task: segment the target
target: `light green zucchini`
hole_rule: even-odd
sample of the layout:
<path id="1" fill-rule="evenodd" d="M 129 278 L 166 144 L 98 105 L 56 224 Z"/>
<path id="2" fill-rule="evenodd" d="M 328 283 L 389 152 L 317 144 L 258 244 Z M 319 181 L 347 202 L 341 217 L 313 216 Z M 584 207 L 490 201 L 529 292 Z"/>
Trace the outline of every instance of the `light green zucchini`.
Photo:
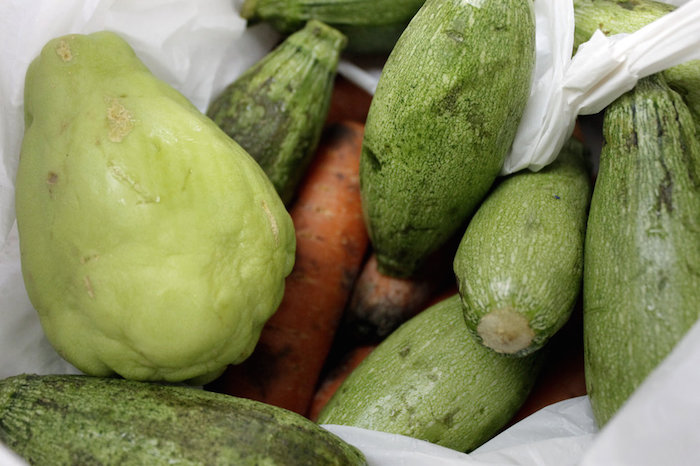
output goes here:
<path id="1" fill-rule="evenodd" d="M 674 10 L 676 7 L 667 3 L 653 0 L 574 0 L 575 22 L 575 47 L 588 40 L 598 28 L 607 35 L 622 33 L 631 33 Z M 668 69 L 662 73 L 669 86 L 681 95 L 688 106 L 695 122 L 696 130 L 700 138 L 700 60 L 689 61 Z"/>
<path id="2" fill-rule="evenodd" d="M 504 178 L 483 202 L 467 227 L 454 259 L 454 270 L 457 277 L 467 325 L 479 341 L 497 352 L 521 356 L 540 349 L 567 321 L 581 289 L 584 235 L 592 187 L 591 178 L 584 159 L 585 149 L 579 141 L 570 139 L 556 161 L 538 172 L 523 171 Z"/>
<path id="3" fill-rule="evenodd" d="M 575 20 L 574 45 L 576 49 L 582 43 L 588 41 L 595 31 L 599 28 L 605 35 L 612 35 L 620 33 L 631 33 L 674 10 L 674 6 L 663 2 L 652 0 L 573 0 Z"/>
<path id="4" fill-rule="evenodd" d="M 390 52 L 398 38 L 425 0 L 245 0 L 240 13 L 252 23 L 264 21 L 283 34 L 290 34 L 298 30 L 310 19 L 319 20 L 341 31 L 348 39 L 347 52 L 358 54 L 382 54 Z"/>
<path id="5" fill-rule="evenodd" d="M 654 368 L 663 360 L 700 315 L 700 150 L 689 111 L 678 94 L 671 90 L 659 74 L 639 81 L 635 89 L 622 96 L 607 108 L 604 119 L 604 144 L 590 209 L 585 245 L 583 300 L 585 371 L 587 387 L 596 420 L 602 426 L 608 421 Z"/>
<path id="6" fill-rule="evenodd" d="M 509 421 L 527 397 L 539 371 L 542 352 L 521 358 L 513 358 L 496 353 L 478 343 L 465 327 L 459 296 L 456 294 L 419 313 L 388 336 L 347 378 L 321 412 L 318 419 L 318 423 L 347 425 L 410 436 L 460 451 L 469 451 L 479 446 L 491 437 Z"/>
<path id="7" fill-rule="evenodd" d="M 123 379 L 68 375 L 44 376 L 22 375 L 0 380 L 0 440 L 31 464 L 62 465 L 110 464 L 117 465 L 212 465 L 216 464 L 245 465 L 366 465 L 363 454 L 339 438 L 296 413 L 255 401 L 205 391 L 190 387 L 131 381 Z"/>
<path id="8" fill-rule="evenodd" d="M 494 182 L 511 144 L 529 94 L 531 75 L 534 59 L 534 22 L 532 0 L 490 0 L 486 1 L 428 0 L 407 27 L 387 60 L 368 113 L 361 160 L 360 177 L 364 214 L 381 273 L 397 276 L 409 276 L 415 273 L 429 255 L 438 249 L 463 226 Z"/>
<path id="9" fill-rule="evenodd" d="M 340 54 L 347 41 L 344 35 L 335 29 L 319 21 L 311 20 L 299 31 L 291 35 L 261 60 L 246 71 L 225 89 L 209 106 L 207 115 L 258 162 L 270 179 L 284 203 L 288 205 L 293 198 L 297 187 L 315 153 L 328 112 Z"/>

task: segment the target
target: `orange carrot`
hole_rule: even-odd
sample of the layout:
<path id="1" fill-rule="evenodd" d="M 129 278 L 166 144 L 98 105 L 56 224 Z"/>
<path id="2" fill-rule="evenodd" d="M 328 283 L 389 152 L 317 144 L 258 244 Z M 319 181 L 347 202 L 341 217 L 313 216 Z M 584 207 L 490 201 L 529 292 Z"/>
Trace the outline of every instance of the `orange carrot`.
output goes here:
<path id="1" fill-rule="evenodd" d="M 293 271 L 287 279 L 284 297 L 277 311 L 266 324 L 253 354 L 240 365 L 230 366 L 212 389 L 233 395 L 258 400 L 306 415 L 348 297 L 365 255 L 369 241 L 362 216 L 359 186 L 359 161 L 364 128 L 362 124 L 350 121 L 327 127 L 314 159 L 290 212 L 296 230 L 297 246 L 296 261 Z"/>
<path id="2" fill-rule="evenodd" d="M 312 400 L 308 416 L 312 421 L 316 422 L 320 412 L 343 382 L 350 374 L 371 352 L 378 345 L 374 344 L 355 347 L 334 367 L 323 378 Z"/>
<path id="3" fill-rule="evenodd" d="M 345 310 L 337 335 L 350 345 L 378 343 L 401 324 L 423 309 L 440 284 L 438 278 L 441 274 L 434 271 L 409 278 L 401 278 L 384 275 L 378 270 L 376 257 L 373 253 L 364 265 L 354 287 L 348 306 Z"/>
<path id="4" fill-rule="evenodd" d="M 341 75 L 337 75 L 334 84 L 333 92 L 326 120 L 326 124 L 332 124 L 350 120 L 364 123 L 369 109 L 372 97 L 369 93 Z"/>

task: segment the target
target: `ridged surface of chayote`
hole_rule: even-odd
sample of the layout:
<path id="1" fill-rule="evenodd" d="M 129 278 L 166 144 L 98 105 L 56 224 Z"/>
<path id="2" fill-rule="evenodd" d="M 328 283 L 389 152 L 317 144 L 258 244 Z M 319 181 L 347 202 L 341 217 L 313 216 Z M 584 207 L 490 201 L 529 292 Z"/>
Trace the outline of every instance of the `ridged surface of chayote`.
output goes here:
<path id="1" fill-rule="evenodd" d="M 241 361 L 252 351 L 263 325 L 281 301 L 285 277 L 293 266 L 295 242 L 293 224 L 274 188 L 255 161 L 176 90 L 150 73 L 128 44 L 114 33 L 102 32 L 89 35 L 70 35 L 51 40 L 29 67 L 25 87 L 25 131 L 16 185 L 16 206 L 23 274 L 29 298 L 37 311 L 49 341 L 64 358 L 89 375 L 117 374 L 130 379 L 179 381 L 195 379 L 199 382 L 217 376 L 227 364 Z"/>

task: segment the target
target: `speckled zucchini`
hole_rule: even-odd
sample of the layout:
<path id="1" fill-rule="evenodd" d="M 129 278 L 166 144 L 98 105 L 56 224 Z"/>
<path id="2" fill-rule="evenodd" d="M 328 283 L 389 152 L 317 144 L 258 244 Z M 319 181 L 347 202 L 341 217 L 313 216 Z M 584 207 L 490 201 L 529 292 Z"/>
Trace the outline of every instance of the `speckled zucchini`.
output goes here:
<path id="1" fill-rule="evenodd" d="M 71 465 L 86 464 L 153 465 L 169 464 L 202 465 L 206 464 L 267 465 L 357 465 L 366 464 L 363 455 L 356 449 L 302 416 L 292 412 L 258 402 L 205 391 L 189 387 L 74 375 L 39 376 L 20 375 L 0 381 L 0 440 L 32 464 Z"/>
<path id="2" fill-rule="evenodd" d="M 534 22 L 532 0 L 492 0 L 481 2 L 454 0 L 428 0 L 407 27 L 389 57 L 381 75 L 367 118 L 360 173 L 364 213 L 381 272 L 393 276 L 412 276 L 430 254 L 438 249 L 464 225 L 495 180 L 511 144 L 529 94 L 531 74 L 534 61 Z"/>
<path id="3" fill-rule="evenodd" d="M 674 10 L 675 6 L 655 0 L 574 0 L 575 24 L 575 47 L 588 40 L 597 28 L 608 35 L 620 33 L 631 33 Z M 669 86 L 681 95 L 688 106 L 695 122 L 697 137 L 700 138 L 700 60 L 692 60 L 668 69 L 662 73 Z"/>
<path id="4" fill-rule="evenodd" d="M 591 178 L 584 159 L 585 149 L 579 141 L 570 139 L 556 161 L 538 172 L 523 171 L 502 180 L 483 202 L 467 227 L 454 259 L 454 270 L 458 281 L 467 326 L 484 345 L 498 352 L 521 356 L 540 349 L 567 321 L 581 289 L 584 236 L 592 187 Z"/>
<path id="5" fill-rule="evenodd" d="M 509 421 L 528 395 L 541 365 L 542 351 L 519 359 L 499 354 L 478 343 L 465 327 L 459 295 L 456 294 L 423 311 L 399 327 L 376 348 L 366 358 L 347 378 L 321 412 L 318 419 L 318 423 L 347 425 L 410 436 L 460 451 L 469 451 L 479 446 L 491 437 Z"/>
<path id="6" fill-rule="evenodd" d="M 585 372 L 587 388 L 596 420 L 601 426 L 607 422 L 633 392 L 672 349 L 700 315 L 700 147 L 695 137 L 690 113 L 680 97 L 666 85 L 661 76 L 657 75 L 640 81 L 635 88 L 609 106 L 604 117 L 604 144 L 590 209 L 585 245 L 583 300 Z"/>
<path id="7" fill-rule="evenodd" d="M 284 40 L 281 44 L 227 87 L 209 106 L 207 115 L 233 139 L 251 154 L 267 174 L 285 204 L 289 204 L 304 173 L 315 153 L 329 108 L 332 91 L 340 54 L 347 41 L 344 35 L 335 29 L 318 21 L 311 20 L 302 29 Z"/>
<path id="8" fill-rule="evenodd" d="M 314 19 L 321 21 L 337 29 L 347 36 L 348 40 L 347 52 L 358 54 L 381 54 L 390 52 L 398 38 L 425 0 L 245 0 L 240 13 L 252 23 L 264 21 L 283 34 L 290 34 L 301 28 L 307 20 Z"/>

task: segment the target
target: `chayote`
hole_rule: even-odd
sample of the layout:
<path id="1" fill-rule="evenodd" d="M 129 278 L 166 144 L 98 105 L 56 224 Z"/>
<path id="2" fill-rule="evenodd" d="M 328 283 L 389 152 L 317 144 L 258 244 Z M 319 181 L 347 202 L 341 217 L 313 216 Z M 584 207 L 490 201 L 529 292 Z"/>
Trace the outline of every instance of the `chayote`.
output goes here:
<path id="1" fill-rule="evenodd" d="M 69 35 L 51 40 L 28 68 L 25 85 L 25 128 L 16 183 L 16 207 L 23 275 L 27 291 L 49 341 L 66 360 L 91 375 L 116 375 L 139 380 L 203 383 L 218 376 L 227 364 L 240 362 L 252 352 L 264 323 L 275 312 L 284 292 L 284 280 L 294 264 L 295 240 L 293 223 L 272 185 L 256 161 L 172 87 L 155 77 L 122 38 L 109 31 L 86 35 Z"/>

